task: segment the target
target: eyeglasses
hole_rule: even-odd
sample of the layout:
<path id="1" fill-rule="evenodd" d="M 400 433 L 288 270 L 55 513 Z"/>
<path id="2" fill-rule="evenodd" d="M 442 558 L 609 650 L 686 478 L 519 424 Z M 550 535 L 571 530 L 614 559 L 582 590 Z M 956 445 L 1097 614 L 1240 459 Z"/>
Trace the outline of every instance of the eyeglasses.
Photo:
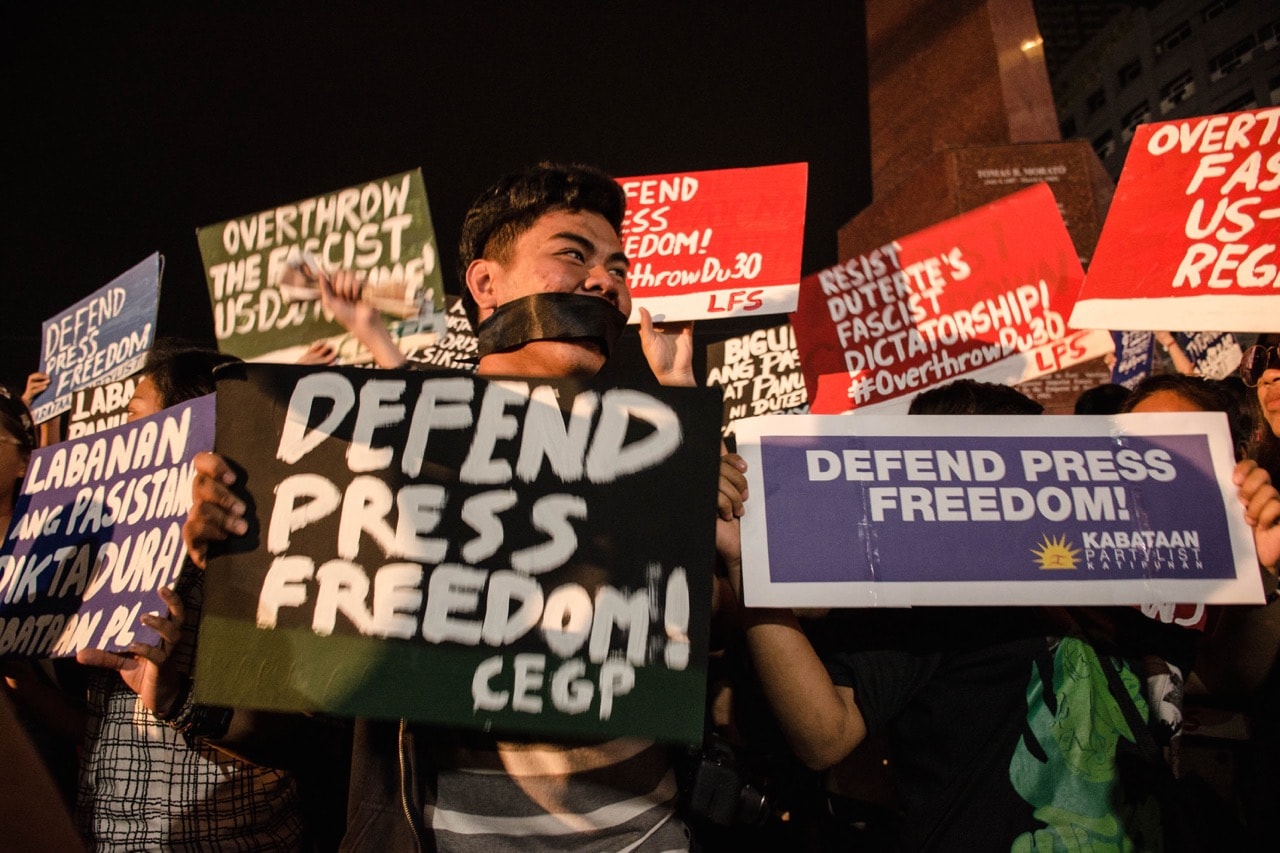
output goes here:
<path id="1" fill-rule="evenodd" d="M 1272 368 L 1280 369 L 1280 348 L 1273 346 L 1266 347 L 1259 345 L 1254 345 L 1245 350 L 1239 366 L 1239 372 L 1246 385 L 1250 387 L 1255 387 L 1261 379 L 1265 371 Z"/>

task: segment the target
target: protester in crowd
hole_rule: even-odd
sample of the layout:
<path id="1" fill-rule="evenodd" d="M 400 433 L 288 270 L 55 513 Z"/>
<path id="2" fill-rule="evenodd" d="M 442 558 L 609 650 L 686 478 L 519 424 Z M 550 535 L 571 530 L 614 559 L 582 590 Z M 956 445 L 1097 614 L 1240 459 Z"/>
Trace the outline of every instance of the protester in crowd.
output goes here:
<path id="1" fill-rule="evenodd" d="M 1149 376 L 1138 383 L 1119 408 L 1121 412 L 1153 413 L 1160 412 L 1222 412 L 1227 415 L 1236 461 L 1243 459 L 1251 430 L 1248 403 L 1236 386 L 1222 380 L 1208 380 L 1192 374 L 1174 373 Z M 1183 665 L 1148 655 L 1143 661 L 1149 695 L 1162 700 L 1153 703 L 1154 719 L 1159 721 L 1155 728 L 1161 735 L 1161 744 L 1167 749 L 1172 764 L 1182 772 L 1178 757 L 1183 718 L 1183 705 L 1186 681 L 1190 674 Z M 1155 617 L 1200 628 L 1205 628 L 1208 611 L 1203 604 L 1176 604 L 1172 610 Z"/>
<path id="2" fill-rule="evenodd" d="M 0 531 L 7 531 L 16 501 L 31 453 L 38 447 L 38 433 L 27 404 L 24 399 L 15 395 L 0 384 Z"/>
<path id="3" fill-rule="evenodd" d="M 63 663 L 50 661 L 8 661 L 0 664 L 5 692 L 13 703 L 13 709 L 69 807 L 74 800 L 77 765 L 76 746 L 83 735 L 85 722 L 84 707 L 61 688 L 76 683 L 75 674 Z M 0 534 L 8 531 L 30 455 L 39 445 L 38 427 L 34 423 L 24 397 L 19 397 L 0 385 Z"/>
<path id="4" fill-rule="evenodd" d="M 1239 451 L 1248 447 L 1248 436 L 1253 428 L 1248 399 L 1241 396 L 1236 382 L 1204 380 L 1184 375 L 1163 375 L 1149 378 L 1137 386 L 1124 408 L 1127 413 L 1227 411 L 1235 447 L 1241 460 L 1233 473 L 1249 524 L 1254 527 L 1264 594 L 1268 595 L 1265 606 L 1222 606 L 1210 608 L 1193 669 L 1187 680 L 1187 692 L 1200 704 L 1214 706 L 1218 715 L 1233 713 L 1252 720 L 1247 750 L 1238 751 L 1232 766 L 1235 792 L 1240 799 L 1248 843 L 1269 842 L 1274 798 L 1280 794 L 1280 727 L 1273 720 L 1277 699 L 1275 663 L 1280 645 L 1280 607 L 1275 596 L 1279 549 L 1273 541 L 1280 526 L 1280 500 L 1267 471 Z"/>
<path id="5" fill-rule="evenodd" d="M 1074 404 L 1073 413 L 1079 415 L 1106 415 L 1118 413 L 1124 401 L 1129 396 L 1129 389 L 1122 385 L 1115 383 L 1102 383 L 1081 393 Z"/>
<path id="6" fill-rule="evenodd" d="M 553 743 L 397 723 L 361 720 L 356 725 L 347 834 L 342 849 L 508 850 L 518 848 L 664 850 L 688 849 L 691 840 L 674 811 L 677 791 L 671 750 L 652 741 L 624 738 L 598 742 L 557 741 Z M 619 184 L 595 168 L 544 163 L 504 178 L 476 199 L 463 223 L 459 267 L 467 313 L 479 337 L 478 375 L 540 378 L 593 376 L 606 364 L 632 308 L 620 231 L 626 200 Z M 197 461 L 196 499 L 184 532 L 192 557 L 202 564 L 208 542 L 246 532 L 245 505 L 233 492 L 234 476 L 224 460 L 205 454 Z M 641 309 L 641 345 L 655 377 L 666 385 L 692 385 L 692 328 L 688 325 L 657 327 Z M 361 308 L 358 276 L 317 271 L 325 282 L 326 304 L 351 329 Z M 386 331 L 376 323 L 361 337 L 380 364 L 402 364 L 404 355 L 381 353 L 375 339 Z"/>
<path id="7" fill-rule="evenodd" d="M 126 655 L 98 649 L 82 649 L 76 659 L 95 668 L 89 681 L 89 724 L 83 751 L 77 819 L 88 846 L 94 850 L 242 850 L 299 851 L 304 849 L 300 802 L 295 782 L 288 773 L 252 765 L 216 749 L 199 736 L 207 720 L 192 712 L 187 677 L 193 661 L 196 629 L 203 598 L 203 572 L 185 567 L 174 587 L 159 590 L 169 613 L 142 615 L 141 623 L 160 632 L 161 648 L 134 642 Z M 128 408 L 128 421 L 135 421 L 187 400 L 213 392 L 213 369 L 236 358 L 174 340 L 158 340 L 149 351 Z"/>
<path id="8" fill-rule="evenodd" d="M 1235 382 L 1227 380 L 1214 380 L 1186 374 L 1166 373 L 1146 377 L 1133 388 L 1120 407 L 1119 412 L 1222 412 L 1226 414 L 1237 461 L 1244 458 L 1253 426 L 1248 400 Z"/>
<path id="9" fill-rule="evenodd" d="M 1239 370 L 1239 375 L 1246 386 L 1253 389 L 1254 413 L 1257 421 L 1251 454 L 1263 467 L 1267 468 L 1273 479 L 1280 478 L 1280 333 L 1261 334 L 1254 344 L 1244 353 Z"/>
<path id="10" fill-rule="evenodd" d="M 1049 608 L 914 608 L 903 613 L 832 612 L 848 626 L 843 646 L 821 657 L 790 610 L 748 607 L 743 613 L 749 647 L 770 704 L 797 754 L 813 768 L 828 768 L 845 757 L 870 734 L 887 729 L 892 740 L 895 776 L 905 812 L 899 844 L 901 849 L 1029 849 L 1110 847 L 1158 850 L 1165 843 L 1157 784 L 1160 768 L 1147 761 L 1138 779 L 1121 769 L 1138 747 L 1127 717 L 1147 718 L 1147 704 L 1133 660 L 1148 653 L 1172 660 L 1189 658 L 1188 632 L 1155 623 L 1131 608 L 1072 610 Z M 1260 555 L 1273 566 L 1280 553 L 1280 496 L 1244 462 L 1235 471 L 1248 521 L 1256 526 Z M 975 383 L 955 383 L 926 391 L 914 400 L 911 413 L 955 412 L 971 401 L 973 414 L 1015 412 L 1012 389 Z M 721 496 L 721 526 L 732 579 L 740 585 L 740 554 L 732 543 L 741 496 Z M 1021 412 L 1039 412 L 1039 405 L 1023 397 Z M 722 486 L 732 491 L 733 477 L 722 477 Z M 725 459 L 742 471 L 739 457 Z"/>

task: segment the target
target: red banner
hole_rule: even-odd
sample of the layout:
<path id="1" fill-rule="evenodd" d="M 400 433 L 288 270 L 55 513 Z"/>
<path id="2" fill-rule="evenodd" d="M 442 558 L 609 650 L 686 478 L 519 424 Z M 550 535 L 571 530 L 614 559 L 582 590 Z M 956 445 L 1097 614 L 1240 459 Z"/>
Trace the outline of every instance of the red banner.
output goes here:
<path id="1" fill-rule="evenodd" d="M 1040 183 L 803 279 L 796 313 L 792 318 L 813 414 L 826 414 L 873 407 L 882 412 L 903 411 L 913 396 L 925 388 L 963 376 L 978 380 L 1014 384 L 1094 358 L 1112 349 L 1108 333 L 1068 331 L 1065 323 L 1084 275 L 1049 186 Z"/>
<path id="2" fill-rule="evenodd" d="M 1235 331 L 1272 332 L 1280 325 L 1280 252 L 1280 106 L 1265 109 L 1144 125 L 1136 131 L 1088 275 L 1070 322 L 1071 327 L 1126 330 Z"/>
<path id="3" fill-rule="evenodd" d="M 631 263 L 629 278 L 635 308 L 646 307 L 656 318 L 674 321 L 785 313 L 795 310 L 802 255 L 808 167 L 805 163 L 673 174 L 618 179 L 628 196 L 628 212 L 623 224 L 623 247 Z M 638 322 L 638 312 L 633 309 L 632 322 Z"/>

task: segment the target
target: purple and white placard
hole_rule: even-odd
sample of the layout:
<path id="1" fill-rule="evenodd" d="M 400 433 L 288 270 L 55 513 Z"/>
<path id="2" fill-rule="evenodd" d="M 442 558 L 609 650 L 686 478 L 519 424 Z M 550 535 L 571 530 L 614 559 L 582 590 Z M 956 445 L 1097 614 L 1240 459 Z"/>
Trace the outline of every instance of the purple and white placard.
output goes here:
<path id="1" fill-rule="evenodd" d="M 1230 479 L 1235 460 L 1225 416 L 1218 412 L 1105 416 L 766 416 L 734 421 L 739 451 L 748 462 L 749 499 L 742 522 L 744 592 L 747 606 L 842 607 L 981 604 L 1134 605 L 1168 602 L 1261 603 L 1263 595 L 1253 542 Z"/>

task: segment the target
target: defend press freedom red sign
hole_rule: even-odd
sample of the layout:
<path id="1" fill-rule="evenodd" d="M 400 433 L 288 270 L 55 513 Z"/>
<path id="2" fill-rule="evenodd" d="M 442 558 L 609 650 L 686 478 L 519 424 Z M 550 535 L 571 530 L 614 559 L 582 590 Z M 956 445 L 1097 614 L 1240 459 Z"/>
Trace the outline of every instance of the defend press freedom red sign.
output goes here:
<path id="1" fill-rule="evenodd" d="M 873 408 L 881 414 L 904 411 L 915 393 L 962 376 L 977 380 L 1013 384 L 1068 367 L 1112 351 L 1110 336 L 1104 332 L 1070 331 L 1065 323 L 1083 279 L 1083 270 L 1048 185 L 1042 182 L 803 279 L 797 310 L 792 320 L 813 414 L 829 414 Z"/>
<path id="2" fill-rule="evenodd" d="M 1274 332 L 1280 315 L 1280 192 L 1280 106 L 1264 109 L 1145 125 L 1137 129 L 1086 280 L 1069 323 L 1074 328 L 1213 330 Z"/>
<path id="3" fill-rule="evenodd" d="M 618 179 L 628 196 L 628 210 L 623 225 L 623 247 L 631 263 L 628 280 L 633 294 L 632 322 L 638 322 L 638 306 L 646 307 L 656 319 L 676 321 L 785 313 L 794 310 L 801 268 L 808 168 L 806 162 L 783 165 L 670 174 Z"/>

